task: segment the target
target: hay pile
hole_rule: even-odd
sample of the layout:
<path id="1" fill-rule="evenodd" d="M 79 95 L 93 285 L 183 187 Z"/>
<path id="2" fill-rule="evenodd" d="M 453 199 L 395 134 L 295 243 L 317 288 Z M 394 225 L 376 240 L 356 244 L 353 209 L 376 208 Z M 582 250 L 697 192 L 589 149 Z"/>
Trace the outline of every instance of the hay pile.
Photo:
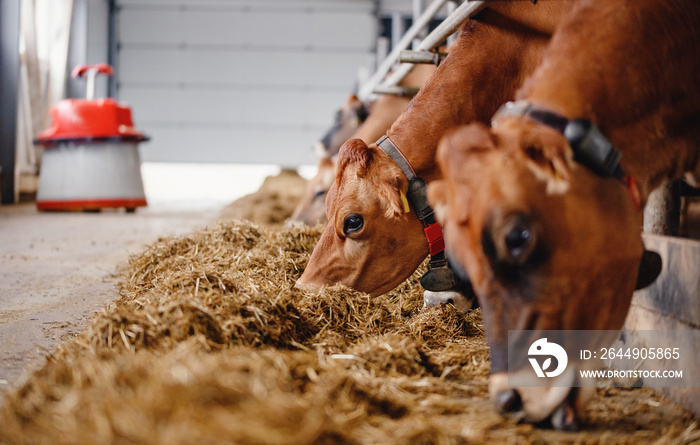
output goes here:
<path id="1" fill-rule="evenodd" d="M 337 443 L 499 443 L 519 438 L 518 442 L 629 443 L 664 441 L 689 444 L 700 436 L 690 415 L 648 390 L 609 389 L 601 393 L 584 416 L 584 432 L 564 433 L 517 424 L 496 414 L 487 398 L 488 352 L 478 311 L 464 316 L 448 306 L 422 310 L 422 291 L 417 283 L 418 274 L 387 295 L 374 298 L 337 286 L 316 294 L 293 289 L 321 229 L 268 230 L 249 223 L 232 222 L 181 237 L 163 238 L 131 261 L 119 287 L 121 298 L 94 318 L 86 332 L 60 347 L 20 390 L 8 395 L 0 412 L 0 443 L 73 444 L 132 443 L 241 443 L 266 444 Z"/>
<path id="2" fill-rule="evenodd" d="M 283 169 L 278 175 L 266 177 L 258 191 L 242 197 L 223 208 L 218 218 L 223 221 L 246 220 L 259 224 L 268 225 L 281 225 L 290 217 L 303 196 L 306 188 L 307 181 L 294 170 Z"/>

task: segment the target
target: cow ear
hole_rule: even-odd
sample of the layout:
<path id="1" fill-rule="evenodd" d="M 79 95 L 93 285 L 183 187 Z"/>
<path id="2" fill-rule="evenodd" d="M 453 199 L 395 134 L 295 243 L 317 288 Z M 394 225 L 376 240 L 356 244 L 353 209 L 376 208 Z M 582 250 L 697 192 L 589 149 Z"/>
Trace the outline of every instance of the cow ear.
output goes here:
<path id="1" fill-rule="evenodd" d="M 331 159 L 327 157 L 321 157 L 319 160 L 318 167 L 321 168 L 329 168 L 334 167 L 334 161 Z"/>
<path id="2" fill-rule="evenodd" d="M 438 220 L 444 224 L 449 218 L 453 218 L 457 221 L 466 221 L 468 217 L 468 211 L 470 196 L 469 184 L 479 177 L 478 172 L 484 168 L 482 162 L 484 155 L 492 153 L 496 147 L 496 141 L 488 126 L 478 122 L 458 127 L 448 132 L 440 141 L 437 153 L 437 158 L 444 180 L 430 182 L 428 193 L 428 198 L 436 213 Z M 450 200 L 456 196 L 449 196 L 450 186 L 459 191 L 458 199 L 461 204 L 450 209 L 449 204 Z"/>
<path id="3" fill-rule="evenodd" d="M 440 141 L 438 147 L 437 158 L 444 175 L 447 174 L 450 167 L 455 168 L 462 168 L 465 161 L 477 154 L 489 152 L 496 147 L 495 137 L 491 132 L 488 126 L 480 122 L 475 122 L 468 125 L 461 126 L 447 132 Z M 460 174 L 463 172 L 456 172 Z"/>
<path id="4" fill-rule="evenodd" d="M 383 180 L 379 182 L 378 187 L 379 194 L 384 198 L 388 205 L 385 214 L 388 218 L 403 218 L 407 214 L 411 212 L 411 208 L 407 199 L 406 195 L 408 187 L 408 182 L 406 177 L 399 171 L 387 180 Z"/>
<path id="5" fill-rule="evenodd" d="M 435 216 L 440 224 L 444 225 L 449 218 L 449 207 L 447 203 L 447 186 L 444 180 L 436 180 L 428 184 L 428 200 L 435 212 Z"/>
<path id="6" fill-rule="evenodd" d="M 351 108 L 356 104 L 361 102 L 357 95 L 353 94 L 351 94 L 348 98 L 346 102 L 346 104 L 344 108 Z"/>
<path id="7" fill-rule="evenodd" d="M 362 177 L 366 176 L 371 162 L 373 158 L 373 153 L 361 139 L 350 139 L 343 144 L 340 149 L 337 160 L 337 177 L 340 177 L 346 168 L 351 165 L 356 169 L 356 173 L 358 177 Z"/>
<path id="8" fill-rule="evenodd" d="M 520 147 L 526 158 L 528 168 L 534 173 L 536 177 L 546 183 L 547 193 L 554 194 L 564 193 L 568 190 L 573 166 L 573 153 L 569 145 L 562 135 L 553 130 L 539 126 L 535 127 L 523 132 L 520 141 Z"/>
<path id="9" fill-rule="evenodd" d="M 663 262 L 661 257 L 657 252 L 651 251 L 645 249 L 639 267 L 637 281 L 635 289 L 636 290 L 642 289 L 652 284 L 661 273 L 663 266 Z"/>

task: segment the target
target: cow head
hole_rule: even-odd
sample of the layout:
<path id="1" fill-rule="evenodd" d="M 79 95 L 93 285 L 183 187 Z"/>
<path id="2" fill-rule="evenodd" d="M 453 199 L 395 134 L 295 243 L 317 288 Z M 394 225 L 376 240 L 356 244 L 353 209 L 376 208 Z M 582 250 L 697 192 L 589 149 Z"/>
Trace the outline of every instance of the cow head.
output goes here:
<path id="1" fill-rule="evenodd" d="M 288 226 L 297 226 L 303 224 L 311 226 L 327 222 L 325 207 L 326 196 L 334 181 L 335 177 L 335 162 L 328 158 L 323 157 L 319 160 L 317 173 L 312 179 L 308 181 L 306 189 L 302 198 L 293 213 L 288 222 Z"/>
<path id="2" fill-rule="evenodd" d="M 438 160 L 444 179 L 429 184 L 429 198 L 442 224 L 452 265 L 468 274 L 481 305 L 492 357 L 491 395 L 502 409 L 521 412 L 528 421 L 537 422 L 552 416 L 553 424 L 565 428 L 572 424 L 575 411 L 592 391 L 586 388 L 509 388 L 507 376 L 508 330 L 615 330 L 622 327 L 635 286 L 644 249 L 641 240 L 641 216 L 621 181 L 601 177 L 574 161 L 571 147 L 560 133 L 522 117 L 502 119 L 494 130 L 477 123 L 459 128 L 443 138 L 438 150 Z"/>
<path id="3" fill-rule="evenodd" d="M 361 139 L 351 139 L 342 146 L 337 161 L 336 179 L 326 198 L 326 211 L 328 223 L 312 254 L 306 269 L 297 283 L 297 287 L 318 287 L 339 282 L 352 288 L 375 296 L 389 291 L 412 273 L 428 254 L 428 246 L 420 222 L 408 205 L 405 196 L 408 186 L 407 178 L 396 164 L 381 150 L 373 144 L 368 147 Z"/>
<path id="4" fill-rule="evenodd" d="M 345 104 L 336 113 L 333 124 L 317 144 L 315 148 L 318 156 L 330 158 L 336 156 L 342 144 L 352 137 L 356 130 L 365 120 L 368 116 L 369 112 L 367 106 L 354 94 L 349 96 Z"/>

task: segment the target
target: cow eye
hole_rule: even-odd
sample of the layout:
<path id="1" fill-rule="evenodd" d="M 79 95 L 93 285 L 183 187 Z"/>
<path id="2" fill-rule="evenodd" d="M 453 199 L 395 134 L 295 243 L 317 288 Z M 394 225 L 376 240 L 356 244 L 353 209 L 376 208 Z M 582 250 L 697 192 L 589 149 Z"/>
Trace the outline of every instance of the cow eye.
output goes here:
<path id="1" fill-rule="evenodd" d="M 507 222 L 504 232 L 504 244 L 508 254 L 513 261 L 520 264 L 524 263 L 534 244 L 535 240 L 535 233 L 526 219 L 521 215 L 517 215 Z"/>
<path id="2" fill-rule="evenodd" d="M 350 236 L 359 232 L 362 228 L 364 224 L 364 221 L 362 216 L 358 214 L 351 214 L 345 218 L 344 223 L 343 231 L 346 236 Z"/>
<path id="3" fill-rule="evenodd" d="M 326 191 L 324 190 L 319 190 L 315 192 L 314 197 L 314 198 L 318 198 L 325 195 L 326 193 Z"/>
<path id="4" fill-rule="evenodd" d="M 482 249 L 496 275 L 510 282 L 518 282 L 531 274 L 549 258 L 549 253 L 547 247 L 547 238 L 539 217 L 535 214 L 530 212 L 517 211 L 504 212 L 501 208 L 496 208 L 492 211 L 482 229 Z"/>
<path id="5" fill-rule="evenodd" d="M 505 235 L 505 242 L 506 246 L 513 256 L 519 255 L 529 244 L 531 240 L 531 234 L 528 228 L 524 226 L 515 226 Z"/>

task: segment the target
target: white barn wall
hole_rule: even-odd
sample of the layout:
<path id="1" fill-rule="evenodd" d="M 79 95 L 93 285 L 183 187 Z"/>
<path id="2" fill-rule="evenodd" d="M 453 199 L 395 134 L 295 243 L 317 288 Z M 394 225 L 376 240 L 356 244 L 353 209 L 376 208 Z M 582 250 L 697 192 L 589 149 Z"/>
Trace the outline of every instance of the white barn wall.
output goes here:
<path id="1" fill-rule="evenodd" d="M 360 0 L 201 0 L 118 0 L 117 5 L 117 98 L 131 105 L 136 125 L 153 138 L 141 146 L 144 161 L 194 162 L 273 163 L 289 166 L 316 163 L 311 147 L 331 123 L 334 113 L 344 102 L 354 85 L 359 68 L 367 65 L 374 48 L 377 32 L 373 1 Z"/>

